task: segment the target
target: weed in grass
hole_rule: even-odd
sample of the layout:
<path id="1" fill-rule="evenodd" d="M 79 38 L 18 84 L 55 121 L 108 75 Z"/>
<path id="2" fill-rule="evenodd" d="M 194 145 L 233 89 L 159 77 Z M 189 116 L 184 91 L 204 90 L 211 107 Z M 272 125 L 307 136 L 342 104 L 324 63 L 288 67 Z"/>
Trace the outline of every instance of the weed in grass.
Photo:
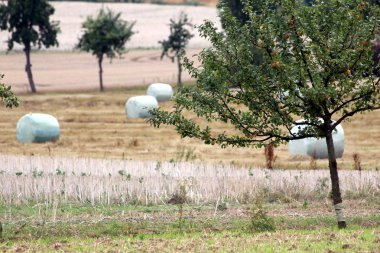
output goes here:
<path id="1" fill-rule="evenodd" d="M 273 169 L 273 166 L 275 161 L 277 157 L 274 154 L 274 148 L 272 144 L 269 144 L 265 146 L 264 152 L 266 161 L 266 165 L 267 169 Z"/>
<path id="2" fill-rule="evenodd" d="M 218 203 L 217 208 L 218 211 L 226 211 L 228 208 L 228 203 L 225 197 L 221 202 L 222 203 Z"/>
<path id="3" fill-rule="evenodd" d="M 359 154 L 358 153 L 354 153 L 353 155 L 354 165 L 354 169 L 360 171 L 362 170 L 361 163 L 361 159 Z"/>
<path id="4" fill-rule="evenodd" d="M 197 157 L 194 151 L 194 149 L 181 146 L 180 145 L 177 149 L 176 155 L 175 162 L 187 162 L 194 161 L 196 158 Z"/>
<path id="5" fill-rule="evenodd" d="M 307 209 L 308 207 L 308 203 L 307 199 L 304 199 L 303 206 L 304 209 Z"/>
<path id="6" fill-rule="evenodd" d="M 59 168 L 57 168 L 56 171 L 56 175 L 59 176 L 65 176 L 66 172 Z"/>
<path id="7" fill-rule="evenodd" d="M 248 211 L 249 221 L 249 225 L 248 227 L 251 232 L 258 232 L 275 231 L 275 223 L 273 218 L 269 217 L 260 202 L 261 201 L 256 201 L 256 202 Z"/>
<path id="8" fill-rule="evenodd" d="M 162 162 L 158 161 L 156 164 L 155 169 L 154 167 L 155 171 L 159 171 L 160 170 L 162 166 Z"/>
<path id="9" fill-rule="evenodd" d="M 169 204 L 173 204 L 177 205 L 179 217 L 178 222 L 180 230 L 182 231 L 183 225 L 183 212 L 184 204 L 186 203 L 187 199 L 186 182 L 183 182 L 179 187 L 179 191 L 175 193 L 167 203 Z"/>
<path id="10" fill-rule="evenodd" d="M 315 158 L 313 157 L 310 158 L 310 162 L 309 166 L 311 170 L 316 170 L 317 168 L 317 162 Z"/>
<path id="11" fill-rule="evenodd" d="M 35 169 L 35 171 L 34 169 L 32 173 L 34 178 L 41 177 L 43 176 L 43 171 L 39 171 Z"/>
<path id="12" fill-rule="evenodd" d="M 131 147 L 138 147 L 140 144 L 138 140 L 137 139 L 133 139 L 129 144 L 128 146 Z"/>
<path id="13" fill-rule="evenodd" d="M 252 198 L 253 198 L 252 194 L 250 194 L 250 193 L 246 191 L 242 193 L 240 199 L 240 203 L 243 204 L 247 204 L 252 202 Z M 263 191 L 267 190 L 266 189 L 264 186 Z"/>
<path id="14" fill-rule="evenodd" d="M 316 192 L 318 196 L 324 196 L 328 190 L 329 188 L 329 178 L 327 177 L 320 177 L 319 179 L 318 177 L 315 187 L 315 192 Z"/>

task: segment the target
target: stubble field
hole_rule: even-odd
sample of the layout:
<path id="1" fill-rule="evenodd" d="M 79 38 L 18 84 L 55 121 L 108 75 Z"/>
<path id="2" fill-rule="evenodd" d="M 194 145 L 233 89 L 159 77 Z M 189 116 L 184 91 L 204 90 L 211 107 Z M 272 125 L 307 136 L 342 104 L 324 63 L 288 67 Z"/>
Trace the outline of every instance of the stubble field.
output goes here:
<path id="1" fill-rule="evenodd" d="M 106 91 L 105 93 L 94 92 L 78 93 L 52 93 L 33 95 L 19 95 L 22 102 L 21 107 L 12 109 L 1 108 L 0 128 L 1 134 L 0 150 L 4 154 L 37 155 L 72 157 L 85 157 L 111 159 L 125 159 L 158 161 L 183 160 L 199 162 L 243 165 L 249 167 L 265 167 L 265 158 L 263 149 L 246 148 L 242 149 L 230 148 L 223 149 L 217 146 L 208 146 L 197 140 L 189 139 L 181 139 L 176 133 L 173 127 L 162 127 L 158 129 L 153 128 L 143 119 L 128 119 L 125 114 L 124 105 L 130 96 L 146 94 L 146 86 L 135 88 L 126 88 Z M 378 170 L 380 162 L 379 149 L 380 134 L 378 130 L 380 123 L 380 112 L 376 111 L 354 117 L 351 121 L 342 124 L 345 131 L 345 149 L 343 157 L 338 160 L 338 164 L 341 169 L 354 169 L 353 155 L 358 154 L 361 160 L 362 168 L 366 170 Z M 25 114 L 31 112 L 42 112 L 51 114 L 57 118 L 61 127 L 61 137 L 57 142 L 40 144 L 21 144 L 17 142 L 15 132 L 18 119 Z M 314 161 L 307 157 L 295 156 L 288 153 L 286 145 L 282 145 L 275 149 L 275 168 L 284 169 L 309 169 Z M 316 160 L 317 168 L 323 169 L 327 168 L 327 162 L 323 160 Z M 170 109 L 172 105 L 171 101 L 159 104 L 163 108 Z M 222 124 L 216 124 L 216 128 L 224 128 Z"/>

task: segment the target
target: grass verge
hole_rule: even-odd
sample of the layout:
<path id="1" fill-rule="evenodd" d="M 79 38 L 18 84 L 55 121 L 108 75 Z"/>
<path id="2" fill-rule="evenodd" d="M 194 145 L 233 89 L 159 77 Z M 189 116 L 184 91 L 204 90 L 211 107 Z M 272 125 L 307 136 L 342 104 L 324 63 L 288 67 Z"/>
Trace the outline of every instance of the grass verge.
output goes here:
<path id="1" fill-rule="evenodd" d="M 234 206 L 222 211 L 214 211 L 214 206 L 186 206 L 185 214 L 182 224 L 178 224 L 178 212 L 176 207 L 171 205 L 137 206 L 116 206 L 105 208 L 101 206 L 81 205 L 64 206 L 58 215 L 58 220 L 52 222 L 49 216 L 46 220 L 36 217 L 35 206 L 19 206 L 12 217 L 3 220 L 4 231 L 3 235 L 4 241 L 0 243 L 0 251 L 7 252 L 52 252 L 56 251 L 73 252 L 128 252 L 132 251 L 143 252 L 318 252 L 376 252 L 380 247 L 380 214 L 371 214 L 359 216 L 349 216 L 348 221 L 349 227 L 344 230 L 336 229 L 335 218 L 331 215 L 318 213 L 321 203 L 313 203 L 303 215 L 293 216 L 289 205 L 281 205 L 265 204 L 265 210 L 277 210 L 285 212 L 280 216 L 272 216 L 276 227 L 275 231 L 256 233 L 250 228 L 251 218 L 245 211 L 250 206 Z M 1 213 L 8 213 L 3 207 Z"/>

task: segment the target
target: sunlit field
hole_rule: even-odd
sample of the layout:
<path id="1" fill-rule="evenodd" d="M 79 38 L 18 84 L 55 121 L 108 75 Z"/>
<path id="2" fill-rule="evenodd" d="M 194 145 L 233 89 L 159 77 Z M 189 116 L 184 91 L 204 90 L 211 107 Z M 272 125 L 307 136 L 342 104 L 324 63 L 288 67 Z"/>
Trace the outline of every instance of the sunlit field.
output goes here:
<path id="1" fill-rule="evenodd" d="M 70 157 L 83 157 L 109 159 L 157 161 L 165 162 L 174 161 L 201 162 L 217 164 L 242 165 L 255 168 L 265 167 L 265 158 L 263 149 L 245 148 L 229 148 L 223 149 L 217 146 L 204 145 L 201 141 L 190 139 L 181 139 L 172 127 L 153 128 L 143 119 L 127 119 L 124 109 L 125 103 L 130 96 L 145 94 L 147 88 L 143 86 L 139 88 L 111 90 L 102 94 L 96 92 L 67 94 L 63 93 L 54 93 L 34 95 L 24 95 L 20 96 L 22 103 L 19 108 L 12 109 L 0 108 L 1 117 L 0 122 L 1 140 L 0 147 L 2 154 L 36 155 Z M 380 161 L 379 150 L 380 134 L 378 130 L 380 123 L 380 112 L 374 112 L 358 115 L 342 125 L 345 131 L 345 149 L 343 158 L 337 160 L 339 168 L 349 170 L 354 169 L 354 162 L 353 155 L 357 154 L 361 161 L 361 167 L 365 170 L 375 170 L 379 168 Z M 58 119 L 61 129 L 61 137 L 57 142 L 40 144 L 21 144 L 17 142 L 15 132 L 18 119 L 25 114 L 31 112 L 42 112 L 51 114 Z M 324 160 L 314 161 L 307 157 L 289 155 L 286 144 L 275 149 L 275 160 L 274 167 L 280 169 L 326 169 L 328 163 Z M 171 101 L 159 104 L 164 108 L 170 109 L 172 105 Z M 222 124 L 215 127 L 223 128 Z"/>

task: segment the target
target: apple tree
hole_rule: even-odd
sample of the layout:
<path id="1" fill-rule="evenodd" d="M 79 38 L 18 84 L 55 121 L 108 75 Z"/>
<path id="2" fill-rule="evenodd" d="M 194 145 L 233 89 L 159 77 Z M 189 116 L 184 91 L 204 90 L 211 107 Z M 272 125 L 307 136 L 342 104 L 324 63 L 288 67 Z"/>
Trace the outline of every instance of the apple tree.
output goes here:
<path id="1" fill-rule="evenodd" d="M 346 221 L 343 213 L 342 198 L 332 133 L 338 125 L 356 114 L 380 108 L 380 80 L 375 71 L 378 67 L 378 62 L 374 63 L 372 42 L 379 31 L 380 12 L 378 7 L 367 1 L 357 0 L 339 0 L 319 1 L 306 5 L 300 0 L 247 0 L 244 10 L 249 19 L 242 25 L 233 15 L 223 0 L 219 7 L 225 26 L 221 32 L 212 22 L 206 21 L 199 29 L 201 36 L 208 39 L 213 45 L 199 53 L 200 65 L 185 58 L 185 66 L 196 81 L 196 85 L 180 91 L 175 97 L 173 109 L 169 111 L 158 109 L 154 110 L 149 121 L 154 127 L 159 127 L 163 124 L 174 125 L 178 133 L 183 137 L 197 138 L 203 140 L 206 144 L 241 147 L 262 147 L 270 144 L 277 145 L 288 141 L 310 137 L 325 138 L 328 154 L 332 201 L 335 209 L 339 228 L 346 228 Z M 263 55 L 262 64 L 256 65 L 253 52 L 254 48 L 260 49 Z M 217 131 L 211 125 L 214 120 L 225 124 L 225 131 Z M 290 131 L 293 126 L 307 125 L 304 129 L 295 134 Z"/>

